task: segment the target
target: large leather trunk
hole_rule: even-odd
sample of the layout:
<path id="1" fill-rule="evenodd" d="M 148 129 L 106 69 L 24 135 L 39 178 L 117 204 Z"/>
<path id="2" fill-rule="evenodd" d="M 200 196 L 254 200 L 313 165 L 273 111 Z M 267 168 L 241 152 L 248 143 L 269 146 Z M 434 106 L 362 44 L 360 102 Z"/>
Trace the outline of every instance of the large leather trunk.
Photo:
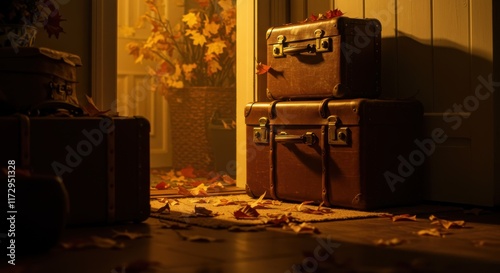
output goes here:
<path id="1" fill-rule="evenodd" d="M 76 92 L 77 76 L 77 70 L 82 64 L 79 56 L 65 52 L 58 51 L 46 48 L 28 47 L 22 47 L 15 49 L 9 47 L 0 49 L 0 114 L 7 114 L 19 112 L 28 113 L 37 108 L 42 104 L 47 102 L 56 101 L 69 103 L 74 105 L 78 105 L 78 101 Z"/>
<path id="2" fill-rule="evenodd" d="M 370 99 L 336 100 L 326 100 L 319 101 L 303 101 L 259 102 L 248 104 L 245 109 L 247 142 L 247 193 L 254 198 L 265 193 L 267 198 L 294 201 L 312 201 L 330 206 L 336 206 L 367 210 L 384 207 L 415 203 L 420 200 L 422 186 L 418 177 L 418 168 L 425 160 L 425 156 L 416 144 L 421 130 L 423 112 L 421 104 L 414 100 L 374 100 Z"/>
<path id="3" fill-rule="evenodd" d="M 381 23 L 375 19 L 356 19 L 345 17 L 338 17 L 331 19 L 273 27 L 267 31 L 267 64 L 271 67 L 267 74 L 267 97 L 272 100 L 301 99 L 305 100 L 329 98 L 377 98 L 381 91 Z"/>
<path id="4" fill-rule="evenodd" d="M 33 174 L 54 175 L 61 177 L 68 193 L 70 208 L 68 225 L 113 223 L 127 221 L 141 222 L 149 217 L 149 187 L 150 183 L 149 144 L 150 125 L 146 119 L 141 117 L 80 117 L 76 118 L 60 117 L 28 117 L 24 115 L 0 117 L 0 126 L 2 130 L 0 146 L 0 166 L 6 165 L 9 160 L 15 160 L 17 169 L 29 169 Z"/>

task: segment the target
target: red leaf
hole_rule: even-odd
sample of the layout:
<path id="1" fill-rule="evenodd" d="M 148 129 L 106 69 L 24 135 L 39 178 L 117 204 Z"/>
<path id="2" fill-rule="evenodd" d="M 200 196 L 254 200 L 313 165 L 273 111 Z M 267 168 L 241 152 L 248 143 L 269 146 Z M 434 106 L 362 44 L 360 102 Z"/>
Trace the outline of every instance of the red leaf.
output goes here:
<path id="1" fill-rule="evenodd" d="M 194 173 L 195 169 L 191 166 L 187 166 L 189 167 L 186 167 L 180 170 L 180 171 L 184 177 L 189 178 L 196 178 L 196 175 Z"/>
<path id="2" fill-rule="evenodd" d="M 317 21 L 318 19 L 318 17 L 313 14 L 311 14 L 310 19 L 312 21 Z"/>
<path id="3" fill-rule="evenodd" d="M 333 9 L 335 10 L 331 10 L 327 11 L 325 15 L 327 19 L 329 19 L 341 16 L 343 15 L 343 12 L 338 9 Z"/>
<path id="4" fill-rule="evenodd" d="M 271 67 L 270 65 L 262 64 L 260 61 L 256 66 L 256 74 L 261 75 L 267 73 Z"/>
<path id="5" fill-rule="evenodd" d="M 170 184 L 167 184 L 167 183 L 163 181 L 159 183 L 154 187 L 158 190 L 161 190 L 166 189 L 170 187 Z"/>
<path id="6" fill-rule="evenodd" d="M 236 219 L 253 219 L 257 218 L 260 214 L 253 208 L 249 205 L 247 205 L 244 207 L 239 209 L 233 213 Z"/>

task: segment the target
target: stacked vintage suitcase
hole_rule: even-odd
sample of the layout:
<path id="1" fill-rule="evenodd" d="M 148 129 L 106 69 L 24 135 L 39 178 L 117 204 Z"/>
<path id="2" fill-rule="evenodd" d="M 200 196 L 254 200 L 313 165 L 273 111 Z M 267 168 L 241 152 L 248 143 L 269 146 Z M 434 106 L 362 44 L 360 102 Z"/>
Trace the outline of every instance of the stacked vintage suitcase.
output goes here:
<path id="1" fill-rule="evenodd" d="M 326 205 L 366 210 L 418 202 L 421 189 L 417 173 L 406 158 L 415 149 L 414 142 L 419 135 L 422 121 L 422 105 L 416 100 L 377 99 L 381 94 L 381 25 L 377 19 L 356 19 L 345 17 L 329 19 L 270 28 L 267 33 L 268 50 L 267 63 L 270 67 L 267 73 L 267 96 L 272 101 L 249 103 L 245 110 L 247 137 L 247 194 L 256 197 L 265 193 L 268 198 L 293 201 L 312 201 Z"/>
<path id="2" fill-rule="evenodd" d="M 0 48 L 0 124 L 2 131 L 0 138 L 0 168 L 6 167 L 7 162 L 13 162 L 18 171 L 17 176 L 21 180 L 21 169 L 28 169 L 31 173 L 60 177 L 69 196 L 69 217 L 66 222 L 71 225 L 112 223 L 126 221 L 141 222 L 149 216 L 149 122 L 143 117 L 89 116 L 79 107 L 76 92 L 76 69 L 82 64 L 78 55 L 44 48 L 27 47 L 29 48 Z M 18 202 L 30 202 L 34 206 L 44 206 L 46 195 L 40 193 L 37 199 L 29 200 L 19 197 Z"/>

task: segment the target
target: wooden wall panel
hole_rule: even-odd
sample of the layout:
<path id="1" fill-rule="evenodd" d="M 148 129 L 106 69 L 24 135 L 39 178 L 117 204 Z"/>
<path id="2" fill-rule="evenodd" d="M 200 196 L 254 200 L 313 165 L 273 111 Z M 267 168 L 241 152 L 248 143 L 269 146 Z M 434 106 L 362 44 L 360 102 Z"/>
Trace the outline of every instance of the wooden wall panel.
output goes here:
<path id="1" fill-rule="evenodd" d="M 421 101 L 426 111 L 431 111 L 433 103 L 433 73 L 432 64 L 433 60 L 432 47 L 432 17 L 431 0 L 398 0 L 397 27 L 397 52 L 398 56 L 397 63 L 397 69 L 395 77 L 398 97 L 406 98 L 411 97 L 415 97 Z"/>
<path id="2" fill-rule="evenodd" d="M 334 7 L 339 9 L 344 12 L 346 16 L 353 18 L 364 18 L 365 6 L 365 1 L 363 0 L 335 0 L 334 3 Z"/>

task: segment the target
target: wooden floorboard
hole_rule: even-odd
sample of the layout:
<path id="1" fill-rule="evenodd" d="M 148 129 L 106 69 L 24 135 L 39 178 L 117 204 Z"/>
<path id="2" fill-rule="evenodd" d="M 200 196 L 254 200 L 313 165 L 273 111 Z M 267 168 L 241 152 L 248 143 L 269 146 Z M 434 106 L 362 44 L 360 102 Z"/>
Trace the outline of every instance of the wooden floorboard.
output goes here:
<path id="1" fill-rule="evenodd" d="M 54 272 L 86 273 L 91 272 L 149 272 L 147 271 L 134 271 L 126 266 L 136 261 L 151 261 L 160 263 L 155 270 L 150 272 L 221 273 L 304 272 L 497 272 L 500 267 L 500 212 L 491 210 L 479 215 L 465 214 L 459 209 L 454 211 L 439 213 L 435 216 L 445 219 L 466 221 L 466 228 L 452 230 L 444 238 L 415 235 L 418 230 L 432 228 L 427 213 L 418 214 L 417 221 L 392 222 L 389 218 L 376 218 L 314 223 L 321 233 L 313 235 L 305 234 L 297 234 L 277 228 L 271 228 L 258 232 L 235 232 L 197 227 L 184 230 L 164 229 L 158 219 L 149 218 L 145 223 L 95 227 L 77 227 L 67 229 L 61 241 L 68 242 L 94 235 L 109 237 L 116 231 L 124 231 L 146 233 L 149 237 L 124 241 L 125 247 L 121 249 L 94 249 L 69 250 L 57 247 L 45 254 L 17 258 L 18 264 L 14 267 L 3 264 L 0 268 L 0 272 Z M 404 240 L 403 244 L 391 247 L 375 246 L 374 240 L 398 238 Z M 215 242 L 193 242 L 182 239 L 194 235 L 215 238 Z"/>

